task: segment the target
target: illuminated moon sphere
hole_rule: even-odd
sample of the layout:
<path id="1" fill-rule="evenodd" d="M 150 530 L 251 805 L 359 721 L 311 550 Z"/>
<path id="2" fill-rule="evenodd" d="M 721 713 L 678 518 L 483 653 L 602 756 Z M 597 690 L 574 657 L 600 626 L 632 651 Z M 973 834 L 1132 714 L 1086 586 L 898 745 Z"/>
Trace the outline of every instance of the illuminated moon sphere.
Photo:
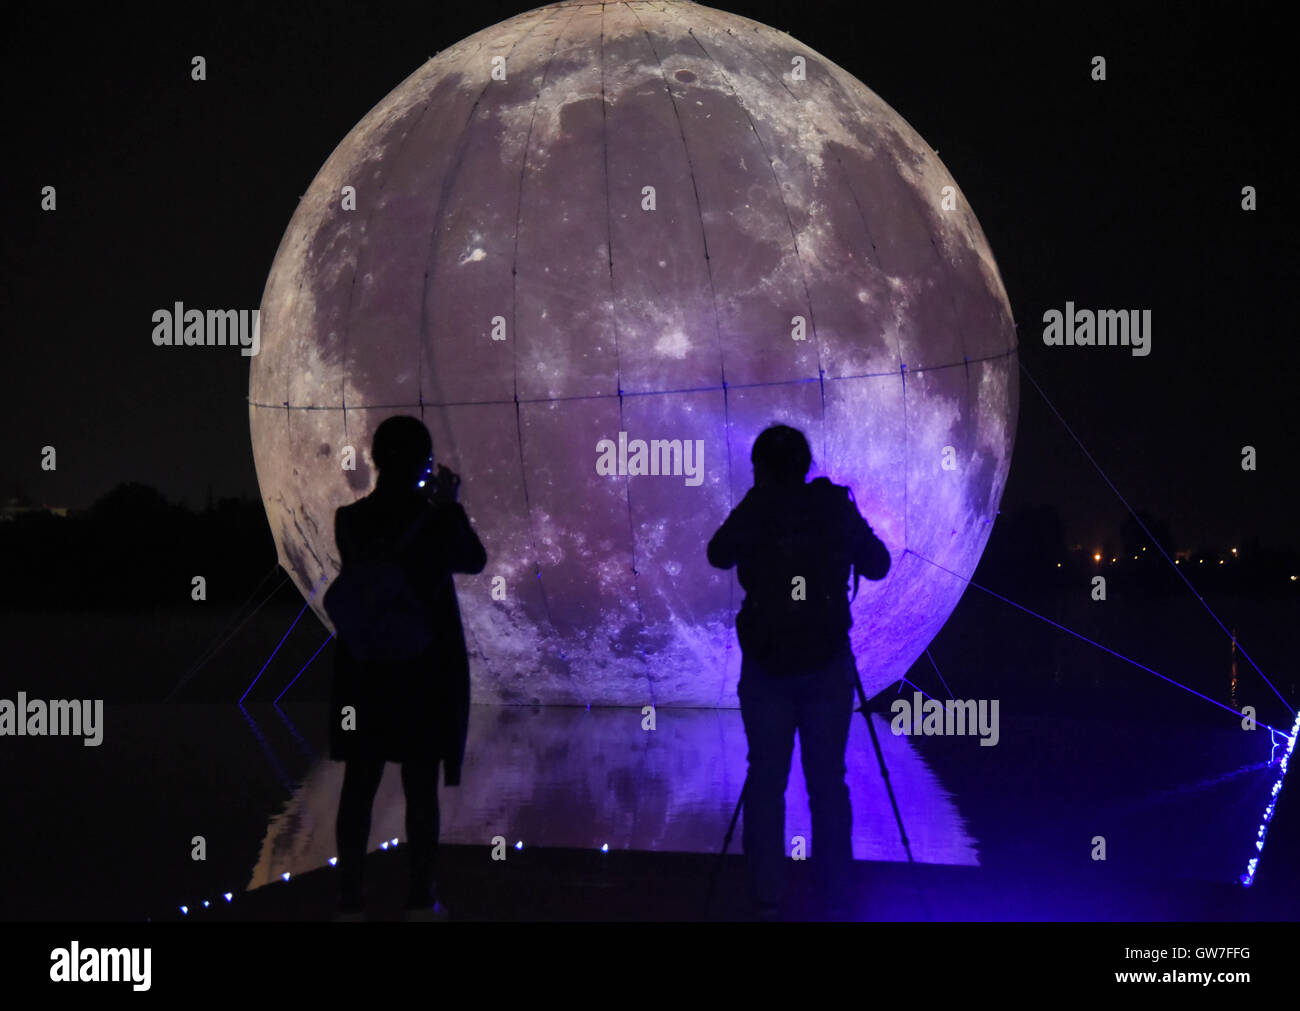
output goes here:
<path id="1" fill-rule="evenodd" d="M 848 73 L 783 32 L 690 2 L 561 3 L 524 13 L 441 51 L 387 96 L 341 141 L 299 202 L 270 270 L 261 307 L 261 352 L 251 361 L 250 418 L 257 474 L 281 562 L 327 626 L 322 591 L 338 570 L 332 515 L 374 487 L 369 445 L 377 424 L 397 412 L 425 419 L 439 460 L 463 476 L 461 499 L 490 556 L 482 575 L 456 577 L 470 654 L 474 701 L 559 704 L 735 706 L 740 657 L 733 622 L 742 597 L 735 573 L 709 567 L 707 540 L 752 484 L 751 443 L 773 421 L 795 425 L 809 436 L 816 474 L 850 486 L 862 513 L 890 550 L 894 566 L 884 581 L 863 583 L 852 608 L 854 652 L 869 695 L 905 674 L 957 603 L 984 548 L 1008 472 L 1018 401 L 1015 328 L 994 259 L 973 211 L 935 153 L 897 113 Z"/>

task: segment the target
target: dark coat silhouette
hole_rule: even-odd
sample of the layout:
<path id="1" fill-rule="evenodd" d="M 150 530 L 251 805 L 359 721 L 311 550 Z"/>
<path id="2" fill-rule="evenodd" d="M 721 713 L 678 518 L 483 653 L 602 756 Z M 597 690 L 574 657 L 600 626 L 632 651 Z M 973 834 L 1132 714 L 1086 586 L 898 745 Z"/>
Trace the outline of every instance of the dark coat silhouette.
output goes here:
<path id="1" fill-rule="evenodd" d="M 736 564 L 738 579 L 747 594 L 737 617 L 737 634 L 744 653 L 757 656 L 766 638 L 789 631 L 778 627 L 772 611 L 762 614 L 764 602 L 790 599 L 792 574 L 806 578 L 809 607 L 802 613 L 815 622 L 819 639 L 826 645 L 820 656 L 806 654 L 789 658 L 791 669 L 807 663 L 813 667 L 834 653 L 834 646 L 845 638 L 852 623 L 848 593 L 851 564 L 857 576 L 879 581 L 889 572 L 891 562 L 888 550 L 864 520 L 844 488 L 822 477 L 810 482 L 756 484 L 741 500 L 709 542 L 706 555 L 713 566 L 724 570 Z M 795 668 L 779 673 L 800 673 Z"/>
<path id="2" fill-rule="evenodd" d="M 331 704 L 330 758 L 334 759 L 375 758 L 397 762 L 443 760 L 445 785 L 458 785 L 467 734 L 470 692 L 468 656 L 452 573 L 478 574 L 486 566 L 486 552 L 461 505 L 453 501 L 431 501 L 417 490 L 385 490 L 382 485 L 365 498 L 336 510 L 335 537 L 342 565 L 371 556 L 397 541 L 425 509 L 425 524 L 402 553 L 402 564 L 414 589 L 431 610 L 435 631 L 434 644 L 418 659 L 398 663 L 360 662 L 339 642 Z M 340 713 L 345 705 L 356 706 L 356 729 L 343 730 Z"/>

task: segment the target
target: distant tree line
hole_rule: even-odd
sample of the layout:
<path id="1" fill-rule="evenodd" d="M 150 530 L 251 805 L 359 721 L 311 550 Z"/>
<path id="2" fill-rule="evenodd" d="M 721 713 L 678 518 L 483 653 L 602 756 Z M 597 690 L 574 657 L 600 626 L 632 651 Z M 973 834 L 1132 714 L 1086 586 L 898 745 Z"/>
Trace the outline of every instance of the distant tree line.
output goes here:
<path id="1" fill-rule="evenodd" d="M 88 508 L 61 517 L 44 511 L 27 512 L 0 524 L 0 605 L 10 609 L 115 611 L 190 604 L 194 576 L 204 576 L 207 602 L 240 604 L 277 557 L 262 505 L 258 500 L 225 498 L 198 512 L 168 501 L 152 486 L 131 482 L 118 485 Z"/>
<path id="2" fill-rule="evenodd" d="M 88 508 L 62 517 L 43 511 L 26 512 L 0 524 L 0 605 L 13 609 L 129 610 L 190 603 L 193 578 L 203 576 L 209 602 L 239 604 L 276 560 L 276 552 L 261 502 L 251 499 L 223 499 L 200 512 L 168 501 L 153 487 L 133 482 L 117 486 Z M 1094 550 L 1070 551 L 1060 514 L 1053 506 L 1035 506 L 998 516 L 973 580 L 1026 606 L 1051 613 L 1063 594 L 1086 592 L 1091 575 L 1104 574 L 1109 584 L 1152 597 L 1187 592 L 1182 580 L 1156 548 L 1156 541 L 1173 557 L 1169 523 L 1140 511 L 1139 515 L 1155 541 L 1130 517 L 1121 527 L 1114 542 L 1101 546 L 1103 562 L 1093 561 Z M 1289 578 L 1300 571 L 1300 553 L 1266 549 L 1254 540 L 1240 547 L 1240 556 L 1210 544 L 1192 552 L 1181 566 L 1197 589 L 1259 597 L 1300 596 L 1300 583 Z"/>

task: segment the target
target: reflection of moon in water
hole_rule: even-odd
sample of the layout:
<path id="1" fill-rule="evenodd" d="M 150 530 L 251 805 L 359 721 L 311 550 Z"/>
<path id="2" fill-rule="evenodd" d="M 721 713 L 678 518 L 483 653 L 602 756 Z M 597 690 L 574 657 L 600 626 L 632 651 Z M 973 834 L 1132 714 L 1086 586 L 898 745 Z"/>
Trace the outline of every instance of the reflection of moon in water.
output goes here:
<path id="1" fill-rule="evenodd" d="M 717 852 L 745 776 L 746 743 L 739 713 L 733 710 L 658 710 L 655 732 L 642 732 L 637 710 L 478 706 L 473 710 L 462 786 L 441 791 L 441 843 L 488 846 L 496 835 L 531 846 L 597 848 L 608 841 L 611 850 Z M 975 847 L 953 802 L 905 738 L 892 735 L 887 719 L 876 718 L 877 732 L 915 858 L 920 862 L 977 865 Z M 343 771 L 342 763 L 323 761 L 313 768 L 281 813 L 270 822 L 249 888 L 325 866 L 335 852 L 334 823 Z M 846 760 L 854 820 L 852 849 L 857 860 L 906 860 L 866 726 L 855 715 Z M 374 806 L 370 850 L 386 840 L 406 837 L 399 767 L 389 763 Z M 786 840 L 801 834 L 815 846 L 796 746 L 787 798 Z M 739 827 L 732 852 L 744 852 Z"/>
<path id="2" fill-rule="evenodd" d="M 368 450 L 374 427 L 394 412 L 422 415 L 442 460 L 465 477 L 462 498 L 490 554 L 485 573 L 457 579 L 468 633 L 475 701 L 734 706 L 739 664 L 732 623 L 740 598 L 734 575 L 709 568 L 703 546 L 752 481 L 748 453 L 758 431 L 778 420 L 808 432 L 818 472 L 848 485 L 894 559 L 888 579 L 863 585 L 854 605 L 853 643 L 869 696 L 900 677 L 946 620 L 965 585 L 917 555 L 969 577 L 985 545 L 1009 468 L 1018 396 L 1013 320 L 992 255 L 976 218 L 938 157 L 901 117 L 852 76 L 787 35 L 734 15 L 687 3 L 558 4 L 528 12 L 467 38 L 419 68 L 340 142 L 300 202 L 277 253 L 261 303 L 261 353 L 251 362 L 250 413 L 257 474 L 281 562 L 304 593 L 337 572 L 332 514 L 373 486 Z M 662 439 L 668 476 L 597 473 L 597 442 Z M 356 469 L 341 467 L 346 446 L 357 450 Z M 698 473 L 685 448 L 702 450 Z"/>

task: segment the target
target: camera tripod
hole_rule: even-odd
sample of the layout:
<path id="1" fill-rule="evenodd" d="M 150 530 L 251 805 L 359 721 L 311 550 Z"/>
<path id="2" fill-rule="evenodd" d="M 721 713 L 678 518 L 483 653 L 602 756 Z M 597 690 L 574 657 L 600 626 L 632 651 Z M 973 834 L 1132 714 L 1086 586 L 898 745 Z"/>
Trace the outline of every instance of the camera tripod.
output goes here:
<path id="1" fill-rule="evenodd" d="M 855 679 L 859 706 L 855 711 L 861 713 L 868 727 L 876 757 L 891 805 L 907 860 L 912 867 L 913 884 L 916 888 L 921 907 L 926 919 L 931 919 L 923 891 L 915 877 L 916 864 L 890 779 L 875 727 L 870 717 L 871 711 L 860 676 L 855 667 Z M 717 880 L 734 834 L 735 828 L 743 806 L 749 781 L 747 776 L 739 796 L 724 839 L 722 848 L 714 865 L 706 895 L 703 918 L 707 919 L 710 913 Z"/>

